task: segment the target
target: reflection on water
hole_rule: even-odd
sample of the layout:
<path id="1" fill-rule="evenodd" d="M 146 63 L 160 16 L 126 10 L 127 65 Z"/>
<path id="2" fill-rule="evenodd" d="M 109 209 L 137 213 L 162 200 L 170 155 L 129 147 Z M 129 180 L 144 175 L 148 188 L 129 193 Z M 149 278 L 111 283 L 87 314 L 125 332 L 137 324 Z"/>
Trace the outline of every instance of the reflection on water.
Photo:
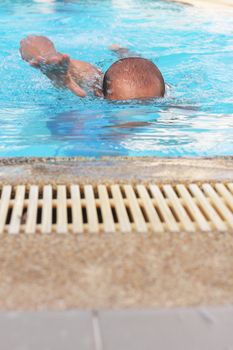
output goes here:
<path id="1" fill-rule="evenodd" d="M 206 115 L 200 114 L 193 115 L 193 109 L 185 109 L 186 116 L 179 113 L 180 108 L 172 107 L 166 109 L 149 113 L 144 110 L 139 112 L 134 110 L 130 111 L 106 112 L 96 114 L 95 112 L 81 112 L 75 111 L 62 113 L 54 116 L 47 123 L 48 128 L 55 143 L 59 141 L 62 141 L 56 155 L 64 156 L 69 155 L 91 156 L 116 155 L 144 155 L 151 156 L 155 154 L 159 156 L 163 156 L 185 154 L 190 156 L 202 154 L 207 155 L 214 150 L 217 155 L 221 154 L 222 149 L 225 153 L 232 141 L 230 136 L 227 132 L 228 128 L 233 128 L 233 119 L 231 116 L 215 115 L 209 115 L 208 124 L 206 121 Z M 219 144 L 218 140 L 224 140 L 224 144 Z"/>
<path id="2" fill-rule="evenodd" d="M 233 105 L 232 92 L 233 70 L 233 17 L 226 12 L 200 13 L 199 9 L 166 1 L 140 0 L 121 1 L 117 0 L 46 0 L 2 0 L 0 18 L 0 73 L 1 79 L 0 102 L 0 156 L 86 156 L 119 155 L 142 156 L 203 156 L 228 155 L 233 153 Z M 162 100 L 113 102 L 90 97 L 81 100 L 69 92 L 55 89 L 46 77 L 22 62 L 18 54 L 18 44 L 21 37 L 31 33 L 37 33 L 49 36 L 56 44 L 59 51 L 67 53 L 73 57 L 91 62 L 105 71 L 117 58 L 106 48 L 113 43 L 119 43 L 152 60 L 160 67 L 167 84 L 166 98 Z"/>

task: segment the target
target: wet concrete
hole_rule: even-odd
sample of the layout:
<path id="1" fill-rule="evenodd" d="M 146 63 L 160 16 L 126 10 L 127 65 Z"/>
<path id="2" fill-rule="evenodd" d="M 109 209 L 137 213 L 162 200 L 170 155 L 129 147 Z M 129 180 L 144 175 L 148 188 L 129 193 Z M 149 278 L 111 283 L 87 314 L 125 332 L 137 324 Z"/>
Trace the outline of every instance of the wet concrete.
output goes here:
<path id="1" fill-rule="evenodd" d="M 116 182 L 120 183 L 141 182 L 145 183 L 153 181 L 158 183 L 167 182 L 173 183 L 182 182 L 194 182 L 217 181 L 228 182 L 233 180 L 233 157 L 191 159 L 179 158 L 175 159 L 161 158 L 119 158 L 111 157 L 97 160 L 93 159 L 71 158 L 12 158 L 0 160 L 0 184 L 40 184 L 49 183 L 53 184 L 88 183 L 94 184 L 99 183 L 111 183 Z"/>

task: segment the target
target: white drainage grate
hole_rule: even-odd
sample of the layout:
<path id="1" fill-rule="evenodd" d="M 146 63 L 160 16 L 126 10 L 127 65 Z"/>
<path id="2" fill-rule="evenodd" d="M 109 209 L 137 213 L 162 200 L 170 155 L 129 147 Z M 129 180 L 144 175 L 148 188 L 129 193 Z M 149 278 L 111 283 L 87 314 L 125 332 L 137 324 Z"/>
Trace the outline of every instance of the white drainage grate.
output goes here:
<path id="1" fill-rule="evenodd" d="M 233 229 L 233 183 L 224 184 L 220 183 L 211 184 L 205 183 L 200 185 L 194 184 L 179 184 L 173 185 L 167 184 L 159 186 L 155 184 L 141 185 L 120 185 L 116 184 L 112 185 L 58 185 L 54 188 L 50 185 L 40 186 L 35 185 L 27 186 L 22 185 L 14 186 L 8 185 L 1 187 L 0 212 L 0 233 L 16 234 L 21 233 L 32 234 L 37 233 L 48 234 L 54 232 L 61 233 L 108 233 L 121 232 L 125 233 L 134 231 L 142 233 L 147 232 L 185 232 L 208 231 L 228 231 Z"/>

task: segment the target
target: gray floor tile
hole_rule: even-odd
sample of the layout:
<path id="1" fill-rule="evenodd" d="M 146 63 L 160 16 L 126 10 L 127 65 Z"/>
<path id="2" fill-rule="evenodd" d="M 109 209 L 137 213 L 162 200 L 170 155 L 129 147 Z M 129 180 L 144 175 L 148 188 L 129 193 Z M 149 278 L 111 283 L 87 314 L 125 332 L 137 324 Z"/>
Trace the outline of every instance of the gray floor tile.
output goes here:
<path id="1" fill-rule="evenodd" d="M 104 350 L 233 350 L 233 307 L 220 307 L 217 308 L 170 309 L 159 310 L 137 311 L 133 310 L 123 311 L 103 311 L 99 313 L 100 328 L 102 333 Z"/>
<path id="2" fill-rule="evenodd" d="M 60 312 L 46 311 L 44 312 L 0 312 L 0 349 L 3 350 L 94 350 L 93 328 L 92 327 L 91 313 L 82 311 L 72 311 Z"/>

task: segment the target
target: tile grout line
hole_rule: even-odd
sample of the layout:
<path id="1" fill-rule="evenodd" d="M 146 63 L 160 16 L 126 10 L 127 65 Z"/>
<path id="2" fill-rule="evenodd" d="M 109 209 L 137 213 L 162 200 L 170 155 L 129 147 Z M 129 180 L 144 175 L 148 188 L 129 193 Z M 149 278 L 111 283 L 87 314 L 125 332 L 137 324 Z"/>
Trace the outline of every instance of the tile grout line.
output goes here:
<path id="1" fill-rule="evenodd" d="M 95 346 L 95 350 L 104 350 L 103 341 L 102 337 L 100 324 L 99 319 L 98 311 L 96 310 L 92 310 L 92 321 L 93 333 Z"/>

